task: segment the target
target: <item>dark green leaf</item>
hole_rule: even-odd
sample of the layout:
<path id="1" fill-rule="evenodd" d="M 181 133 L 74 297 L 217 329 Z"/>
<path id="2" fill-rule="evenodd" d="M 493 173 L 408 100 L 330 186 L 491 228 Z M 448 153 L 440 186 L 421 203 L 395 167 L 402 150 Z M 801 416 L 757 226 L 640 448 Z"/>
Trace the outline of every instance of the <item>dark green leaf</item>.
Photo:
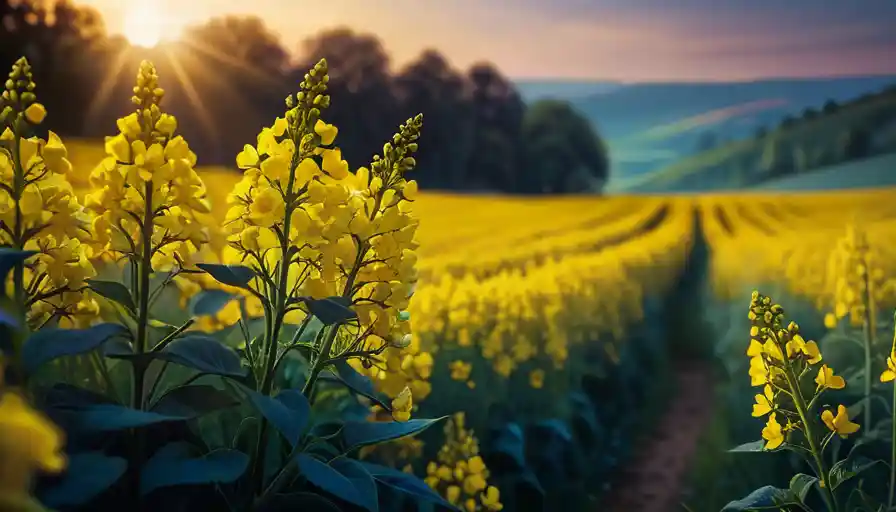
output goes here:
<path id="1" fill-rule="evenodd" d="M 24 251 L 18 250 L 8 247 L 0 247 L 0 281 L 5 282 L 11 270 L 18 264 L 23 262 L 38 252 L 34 251 Z"/>
<path id="2" fill-rule="evenodd" d="M 376 464 L 364 462 L 359 462 L 359 465 L 363 466 L 377 482 L 407 494 L 422 502 L 437 504 L 452 510 L 459 510 L 449 503 L 437 493 L 428 485 L 414 475 Z"/>
<path id="3" fill-rule="evenodd" d="M 247 289 L 249 288 L 249 282 L 254 278 L 256 274 L 251 268 L 240 265 L 209 264 L 205 263 L 201 263 L 196 266 L 210 275 L 219 282 L 226 285 Z"/>
<path id="4" fill-rule="evenodd" d="M 26 341 L 22 349 L 22 361 L 25 371 L 30 374 L 37 370 L 41 365 L 61 357 L 86 353 L 99 347 L 107 341 L 115 337 L 129 335 L 127 329 L 119 324 L 103 323 L 84 329 L 42 329 L 32 334 Z"/>
<path id="5" fill-rule="evenodd" d="M 879 460 L 873 460 L 860 456 L 856 456 L 838 461 L 831 469 L 829 473 L 829 480 L 831 489 L 834 490 L 847 481 L 857 476 L 880 462 Z"/>
<path id="6" fill-rule="evenodd" d="M 370 378 L 359 373 L 344 360 L 339 360 L 333 364 L 335 372 L 335 380 L 349 388 L 351 390 L 369 399 L 379 406 L 388 411 L 391 410 L 391 406 L 377 393 Z"/>
<path id="7" fill-rule="evenodd" d="M 275 399 L 245 388 L 250 400 L 259 412 L 273 424 L 293 447 L 298 443 L 307 425 L 311 412 L 310 405 L 308 401 L 300 391 L 287 389 L 282 391 Z"/>
<path id="8" fill-rule="evenodd" d="M 107 281 L 103 280 L 89 279 L 87 283 L 90 289 L 102 296 L 121 305 L 133 314 L 137 308 L 133 301 L 130 291 L 121 283 L 114 281 Z"/>
<path id="9" fill-rule="evenodd" d="M 343 457 L 331 461 L 330 466 L 338 471 L 352 482 L 358 495 L 361 499 L 362 503 L 358 503 L 371 512 L 378 512 L 378 494 L 375 480 L 365 467 L 355 460 Z"/>
<path id="10" fill-rule="evenodd" d="M 316 317 L 325 325 L 332 325 L 352 319 L 357 318 L 356 312 L 349 307 L 350 300 L 343 297 L 335 296 L 322 299 L 307 299 L 306 304 L 310 312 Z"/>
<path id="11" fill-rule="evenodd" d="M 69 455 L 68 464 L 64 475 L 58 483 L 42 492 L 40 496 L 41 502 L 50 507 L 76 506 L 85 504 L 116 483 L 125 472 L 128 465 L 125 459 L 118 457 L 111 457 L 99 452 L 87 452 Z"/>
<path id="12" fill-rule="evenodd" d="M 369 422 L 349 421 L 344 424 L 342 434 L 347 447 L 350 450 L 364 446 L 377 444 L 417 434 L 447 417 L 433 419 L 413 419 L 406 422 Z"/>
<path id="13" fill-rule="evenodd" d="M 161 397 L 151 409 L 150 411 L 165 415 L 192 418 L 198 417 L 207 413 L 237 405 L 238 401 L 226 392 L 209 385 L 189 385 L 175 388 Z"/>
<path id="14" fill-rule="evenodd" d="M 772 486 L 765 486 L 755 490 L 747 496 L 739 500 L 731 501 L 723 508 L 721 512 L 737 512 L 753 510 L 779 510 L 779 506 L 788 503 L 794 503 L 796 497 L 791 494 L 789 490 L 780 489 Z"/>
<path id="15" fill-rule="evenodd" d="M 800 502 L 804 502 L 808 493 L 818 482 L 818 478 L 806 474 L 801 473 L 794 475 L 790 482 L 789 488 L 792 493 L 799 498 Z"/>
<path id="16" fill-rule="evenodd" d="M 165 415 L 154 412 L 137 410 L 117 404 L 94 404 L 78 409 L 74 409 L 77 413 L 76 423 L 79 430 L 94 432 L 104 432 L 122 430 L 132 428 L 137 428 L 166 422 L 187 420 L 184 416 Z"/>
<path id="17" fill-rule="evenodd" d="M 731 453 L 754 452 L 760 452 L 764 451 L 765 441 L 761 440 L 751 442 L 742 444 L 734 448 L 727 450 Z"/>
<path id="18" fill-rule="evenodd" d="M 209 336 L 197 334 L 191 334 L 174 340 L 160 351 L 152 353 L 154 358 L 164 360 L 194 369 L 204 373 L 227 376 L 236 378 L 244 376 L 246 372 L 243 368 L 238 354 L 232 349 L 224 345 L 216 339 Z"/>
<path id="19" fill-rule="evenodd" d="M 205 290 L 196 295 L 191 301 L 190 307 L 191 315 L 194 316 L 215 315 L 236 297 L 234 295 L 222 290 L 210 289 L 212 290 Z"/>
<path id="20" fill-rule="evenodd" d="M 310 483 L 332 495 L 358 506 L 365 507 L 364 499 L 360 495 L 351 480 L 329 465 L 307 454 L 303 453 L 298 455 L 297 460 L 300 473 L 307 478 Z"/>
<path id="21" fill-rule="evenodd" d="M 145 496 L 157 489 L 180 485 L 217 484 L 225 484 L 234 482 L 244 474 L 248 466 L 249 458 L 246 454 L 235 450 L 216 450 L 200 457 L 191 456 L 192 448 L 187 442 L 173 442 L 159 449 L 141 469 L 140 480 L 140 495 Z"/>

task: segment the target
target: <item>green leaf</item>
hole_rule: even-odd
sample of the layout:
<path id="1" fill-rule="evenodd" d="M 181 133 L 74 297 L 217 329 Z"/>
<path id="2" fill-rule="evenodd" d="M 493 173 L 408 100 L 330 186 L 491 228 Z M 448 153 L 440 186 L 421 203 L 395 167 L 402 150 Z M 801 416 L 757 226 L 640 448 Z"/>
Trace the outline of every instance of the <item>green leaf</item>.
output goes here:
<path id="1" fill-rule="evenodd" d="M 214 411 L 238 405 L 239 402 L 226 392 L 209 385 L 189 385 L 175 388 L 161 397 L 150 410 L 163 415 L 190 418 L 195 418 Z"/>
<path id="2" fill-rule="evenodd" d="M 36 251 L 26 251 L 18 250 L 8 247 L 0 247 L 0 281 L 5 282 L 11 270 L 18 264 L 23 262 L 38 252 Z"/>
<path id="3" fill-rule="evenodd" d="M 210 289 L 212 290 L 205 290 L 199 293 L 191 299 L 190 310 L 192 316 L 196 316 L 215 315 L 225 307 L 229 303 L 237 297 L 232 294 L 222 290 Z"/>
<path id="4" fill-rule="evenodd" d="M 745 443 L 735 447 L 728 450 L 729 453 L 758 452 L 764 452 L 765 440 L 758 440 L 751 442 Z"/>
<path id="5" fill-rule="evenodd" d="M 378 444 L 389 441 L 413 435 L 419 433 L 447 417 L 447 416 L 435 419 L 414 419 L 404 422 L 396 422 L 392 421 L 386 422 L 348 421 L 344 423 L 342 433 L 347 449 L 351 450 L 365 446 Z"/>
<path id="6" fill-rule="evenodd" d="M 206 335 L 196 334 L 192 334 L 176 339 L 159 351 L 151 353 L 153 358 L 172 362 L 204 373 L 238 378 L 244 376 L 246 372 L 236 351 L 226 346 L 216 339 Z"/>
<path id="7" fill-rule="evenodd" d="M 40 493 L 40 501 L 48 507 L 67 507 L 84 505 L 115 484 L 125 472 L 128 466 L 127 462 L 124 458 L 108 456 L 101 452 L 87 452 L 69 455 L 66 470 L 60 481 L 51 487 Z"/>
<path id="8" fill-rule="evenodd" d="M 378 493 L 376 483 L 372 476 L 366 468 L 357 461 L 346 457 L 341 457 L 335 459 L 330 462 L 330 466 L 334 468 L 351 481 L 362 502 L 360 505 L 372 512 L 378 512 Z"/>
<path id="9" fill-rule="evenodd" d="M 60 357 L 81 354 L 94 350 L 110 339 L 131 334 L 126 328 L 118 324 L 104 323 L 85 329 L 42 329 L 32 334 L 26 341 L 22 349 L 22 363 L 26 373 L 33 373 L 42 365 Z"/>
<path id="10" fill-rule="evenodd" d="M 336 380 L 347 387 L 351 390 L 371 400 L 376 404 L 388 411 L 392 408 L 378 395 L 370 378 L 359 373 L 344 360 L 339 360 L 333 364 Z"/>
<path id="11" fill-rule="evenodd" d="M 881 462 L 880 460 L 873 460 L 860 456 L 856 456 L 838 461 L 830 470 L 828 479 L 830 483 L 831 491 L 835 490 L 842 484 Z"/>
<path id="12" fill-rule="evenodd" d="M 413 497 L 419 502 L 430 503 L 440 505 L 451 510 L 459 510 L 449 503 L 424 482 L 414 475 L 376 464 L 361 461 L 358 464 L 364 467 L 377 482 L 384 485 Z"/>
<path id="13" fill-rule="evenodd" d="M 178 415 L 166 415 L 155 412 L 138 410 L 117 404 L 104 404 L 94 404 L 75 409 L 76 415 L 75 420 L 78 430 L 89 432 L 106 432 L 143 427 L 155 424 L 174 421 L 182 421 L 189 418 Z"/>
<path id="14" fill-rule="evenodd" d="M 794 475 L 790 482 L 789 488 L 792 493 L 799 498 L 800 502 L 804 502 L 808 493 L 818 482 L 818 478 L 810 475 L 801 473 Z"/>
<path id="15" fill-rule="evenodd" d="M 248 466 L 249 458 L 246 454 L 235 450 L 222 449 L 213 451 L 201 457 L 191 457 L 192 446 L 184 442 L 173 442 L 164 446 L 155 453 L 140 470 L 140 495 L 145 496 L 160 488 L 182 485 L 215 484 L 225 484 L 234 482 L 244 474 Z"/>
<path id="16" fill-rule="evenodd" d="M 230 265 L 201 263 L 196 266 L 212 276 L 214 279 L 223 284 L 240 288 L 249 289 L 249 282 L 256 276 L 255 272 L 251 268 L 241 265 Z"/>
<path id="17" fill-rule="evenodd" d="M 273 424 L 293 448 L 299 442 L 311 416 L 311 408 L 307 399 L 300 391 L 288 389 L 280 392 L 275 399 L 247 388 L 243 388 L 247 393 L 250 400 L 258 411 Z"/>
<path id="18" fill-rule="evenodd" d="M 93 279 L 88 279 L 87 283 L 90 289 L 102 296 L 121 305 L 129 312 L 133 315 L 136 311 L 136 306 L 133 301 L 130 291 L 122 284 L 118 282 Z"/>
<path id="19" fill-rule="evenodd" d="M 355 487 L 353 482 L 334 468 L 316 458 L 304 453 L 297 455 L 298 468 L 300 472 L 310 483 L 332 495 L 358 506 L 370 509 L 365 505 L 365 501 Z"/>
<path id="20" fill-rule="evenodd" d="M 737 512 L 753 510 L 779 510 L 782 505 L 797 503 L 796 497 L 788 490 L 781 489 L 768 485 L 755 490 L 747 496 L 739 500 L 731 501 L 723 508 L 721 512 Z"/>
<path id="21" fill-rule="evenodd" d="M 349 307 L 351 303 L 349 299 L 343 297 L 335 296 L 322 299 L 308 299 L 305 301 L 310 313 L 316 317 L 325 325 L 333 325 L 357 318 L 357 313 Z"/>

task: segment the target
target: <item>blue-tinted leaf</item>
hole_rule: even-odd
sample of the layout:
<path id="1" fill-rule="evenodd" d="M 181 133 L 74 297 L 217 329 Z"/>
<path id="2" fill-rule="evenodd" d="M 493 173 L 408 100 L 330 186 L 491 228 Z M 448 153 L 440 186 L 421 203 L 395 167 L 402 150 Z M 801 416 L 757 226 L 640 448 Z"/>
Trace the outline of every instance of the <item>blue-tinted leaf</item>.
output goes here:
<path id="1" fill-rule="evenodd" d="M 212 289 L 203 291 L 198 294 L 191 300 L 190 311 L 193 316 L 215 315 L 236 297 L 234 295 L 223 290 Z"/>
<path id="2" fill-rule="evenodd" d="M 140 480 L 140 495 L 145 496 L 157 489 L 178 485 L 223 484 L 234 482 L 244 474 L 248 466 L 249 458 L 246 454 L 235 450 L 222 449 L 213 451 L 201 457 L 191 456 L 192 448 L 187 442 L 173 442 L 159 449 L 141 469 Z"/>
<path id="3" fill-rule="evenodd" d="M 813 476 L 801 473 L 794 475 L 790 482 L 789 488 L 792 493 L 799 498 L 800 502 L 804 502 L 808 493 L 818 482 L 818 478 Z"/>
<path id="4" fill-rule="evenodd" d="M 376 391 L 370 378 L 361 374 L 355 370 L 345 360 L 338 360 L 334 365 L 336 381 L 344 385 L 353 391 L 369 399 L 387 411 L 391 409 L 390 405 L 380 397 Z"/>
<path id="5" fill-rule="evenodd" d="M 356 312 L 349 307 L 350 303 L 350 299 L 336 296 L 322 299 L 310 299 L 306 300 L 306 304 L 310 312 L 316 317 L 325 325 L 332 325 L 352 319 L 357 317 Z"/>
<path id="6" fill-rule="evenodd" d="M 387 467 L 362 461 L 358 464 L 363 466 L 377 482 L 412 496 L 419 501 L 437 504 L 452 510 L 459 510 L 449 503 L 424 482 L 415 476 L 410 474 Z"/>
<path id="7" fill-rule="evenodd" d="M 241 364 L 239 356 L 233 349 L 224 345 L 216 339 L 205 335 L 196 334 L 177 338 L 160 351 L 153 353 L 154 358 L 161 359 L 197 370 L 204 373 L 234 377 L 242 377 L 246 373 Z"/>
<path id="8" fill-rule="evenodd" d="M 129 334 L 126 328 L 118 324 L 104 323 L 85 329 L 42 329 L 32 334 L 25 342 L 22 351 L 22 360 L 24 368 L 27 373 L 32 373 L 42 365 L 60 357 L 81 354 L 94 350 L 113 337 L 122 336 Z"/>
<path id="9" fill-rule="evenodd" d="M 250 400 L 259 412 L 273 424 L 293 447 L 298 443 L 308 423 L 311 411 L 310 405 L 305 397 L 300 391 L 287 389 L 280 392 L 275 399 L 245 388 Z"/>
<path id="10" fill-rule="evenodd" d="M 99 452 L 85 452 L 69 456 L 65 474 L 58 483 L 42 492 L 40 496 L 41 502 L 48 507 L 76 506 L 85 504 L 97 496 L 117 482 L 126 470 L 128 465 L 125 459 L 118 457 L 111 457 Z"/>
<path id="11" fill-rule="evenodd" d="M 254 278 L 256 274 L 251 268 L 240 265 L 208 264 L 206 263 L 201 263 L 196 266 L 210 275 L 219 282 L 226 285 L 247 289 L 250 281 Z"/>
<path id="12" fill-rule="evenodd" d="M 752 452 L 760 452 L 764 451 L 765 441 L 761 440 L 745 443 L 733 448 L 727 451 L 733 453 Z"/>
<path id="13" fill-rule="evenodd" d="M 363 422 L 349 421 L 344 424 L 342 434 L 346 445 L 350 450 L 364 446 L 377 444 L 417 434 L 446 417 L 434 419 L 413 419 L 406 422 Z"/>
<path id="14" fill-rule="evenodd" d="M 378 503 L 378 494 L 375 480 L 365 467 L 355 460 L 343 457 L 331 461 L 330 466 L 338 471 L 352 482 L 362 503 L 358 503 L 371 512 L 377 512 L 379 508 Z"/>
<path id="15" fill-rule="evenodd" d="M 829 479 L 832 491 L 844 483 L 881 462 L 880 460 L 874 460 L 860 456 L 854 456 L 837 462 L 831 469 L 829 473 Z"/>
<path id="16" fill-rule="evenodd" d="M 35 251 L 23 251 L 8 247 L 0 247 L 0 281 L 5 282 L 11 270 L 18 264 L 26 260 L 33 255 L 38 253 Z"/>
<path id="17" fill-rule="evenodd" d="M 168 392 L 156 402 L 150 411 L 165 415 L 194 418 L 210 412 L 238 405 L 238 401 L 226 392 L 209 385 L 189 385 L 176 388 Z"/>
<path id="18" fill-rule="evenodd" d="M 155 424 L 173 421 L 181 421 L 188 418 L 183 416 L 165 415 L 149 411 L 142 411 L 116 404 L 94 404 L 77 410 L 77 416 L 76 425 L 79 430 L 95 432 L 104 432 L 143 427 Z"/>
<path id="19" fill-rule="evenodd" d="M 755 490 L 747 496 L 739 500 L 731 501 L 723 508 L 721 512 L 740 512 L 765 507 L 773 507 L 787 503 L 793 503 L 795 498 L 789 491 L 769 486 L 765 486 Z"/>
<path id="20" fill-rule="evenodd" d="M 319 488 L 352 504 L 365 507 L 364 499 L 359 494 L 353 482 L 334 468 L 323 462 L 307 454 L 298 454 L 297 461 L 300 473 L 306 477 L 310 483 Z"/>
<path id="21" fill-rule="evenodd" d="M 121 305 L 132 313 L 136 311 L 136 306 L 133 301 L 130 291 L 121 283 L 114 281 L 109 281 L 93 279 L 88 279 L 87 283 L 90 289 L 102 296 Z"/>

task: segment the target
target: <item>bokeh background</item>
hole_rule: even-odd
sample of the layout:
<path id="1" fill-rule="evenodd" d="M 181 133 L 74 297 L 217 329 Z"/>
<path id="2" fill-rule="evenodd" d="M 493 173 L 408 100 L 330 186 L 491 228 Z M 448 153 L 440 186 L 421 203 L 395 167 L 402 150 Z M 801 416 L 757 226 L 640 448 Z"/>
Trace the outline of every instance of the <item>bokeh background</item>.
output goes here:
<path id="1" fill-rule="evenodd" d="M 420 111 L 426 116 L 418 161 L 421 278 L 411 311 L 415 331 L 435 360 L 424 377 L 431 392 L 419 405 L 428 415 L 465 411 L 510 510 L 539 510 L 561 502 L 567 510 L 677 510 L 683 500 L 693 510 L 713 510 L 763 484 L 786 484 L 792 461 L 772 459 L 762 471 L 748 470 L 724 449 L 757 438 L 762 424 L 748 414 L 752 396 L 746 372 L 749 291 L 758 286 L 792 308 L 811 338 L 829 337 L 838 327 L 822 319 L 839 308 L 836 242 L 851 229 L 865 233 L 879 257 L 881 319 L 893 305 L 893 235 L 896 229 L 896 84 L 896 4 L 889 0 L 756 2 L 691 0 L 673 3 L 656 0 L 433 2 L 169 0 L 0 1 L 0 62 L 6 69 L 22 54 L 34 65 L 38 96 L 50 113 L 45 125 L 65 138 L 79 187 L 89 188 L 88 174 L 103 156 L 102 140 L 127 110 L 137 64 L 147 58 L 157 65 L 166 93 L 165 106 L 198 156 L 216 213 L 223 216 L 226 195 L 239 177 L 234 156 L 283 110 L 283 100 L 320 57 L 329 62 L 332 103 L 324 118 L 340 128 L 338 143 L 353 168 L 366 164 L 400 123 Z M 444 441 L 426 438 L 430 453 Z"/>

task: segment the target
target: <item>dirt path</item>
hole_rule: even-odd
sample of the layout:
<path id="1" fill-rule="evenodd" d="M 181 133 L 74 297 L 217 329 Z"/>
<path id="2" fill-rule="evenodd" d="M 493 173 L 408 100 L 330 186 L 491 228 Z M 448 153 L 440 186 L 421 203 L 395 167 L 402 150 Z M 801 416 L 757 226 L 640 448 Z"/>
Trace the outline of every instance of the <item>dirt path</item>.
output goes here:
<path id="1" fill-rule="evenodd" d="M 674 371 L 677 389 L 676 396 L 658 422 L 655 430 L 644 439 L 632 458 L 624 467 L 617 482 L 617 486 L 600 510 L 609 512 L 678 512 L 682 510 L 679 504 L 683 484 L 702 432 L 710 420 L 713 396 L 713 384 L 710 369 L 703 363 L 678 363 Z"/>

